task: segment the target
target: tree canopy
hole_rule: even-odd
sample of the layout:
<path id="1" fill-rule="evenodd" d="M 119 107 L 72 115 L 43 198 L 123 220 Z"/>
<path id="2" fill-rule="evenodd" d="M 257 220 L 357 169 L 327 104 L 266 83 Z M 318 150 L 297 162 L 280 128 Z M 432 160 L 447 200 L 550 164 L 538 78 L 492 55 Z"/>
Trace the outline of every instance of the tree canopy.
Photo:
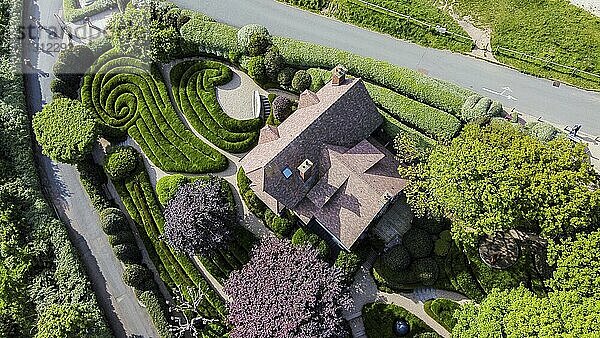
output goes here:
<path id="1" fill-rule="evenodd" d="M 463 243 L 474 244 L 482 235 L 513 228 L 530 229 L 550 238 L 560 235 L 568 235 L 588 228 L 596 222 L 600 214 L 600 193 L 597 176 L 593 171 L 583 145 L 561 138 L 545 143 L 530 136 L 522 130 L 500 121 L 493 121 L 489 126 L 467 125 L 459 136 L 447 146 L 439 145 L 429 155 L 428 161 L 406 169 L 399 169 L 412 180 L 406 191 L 409 201 L 420 216 L 428 212 L 434 215 L 451 218 L 453 237 Z"/>
<path id="2" fill-rule="evenodd" d="M 65 98 L 59 98 L 44 106 L 41 112 L 37 113 L 33 119 L 33 127 L 37 140 L 41 146 L 44 154 L 56 161 L 71 164 L 75 164 L 83 159 L 91 153 L 94 144 L 98 138 L 99 134 L 99 129 L 94 115 L 85 108 L 81 102 Z"/>
<path id="3" fill-rule="evenodd" d="M 229 202 L 221 180 L 215 176 L 207 180 L 200 180 L 183 185 L 177 189 L 174 197 L 168 201 L 165 211 L 165 218 L 166 222 L 164 235 L 168 244 L 189 255 L 198 254 L 205 254 L 226 244 L 229 240 L 231 235 L 230 226 L 235 220 L 235 212 Z"/>
<path id="4" fill-rule="evenodd" d="M 331 267 L 318 257 L 318 252 L 310 246 L 292 246 L 289 240 L 282 240 L 271 237 L 263 240 L 259 246 L 254 249 L 251 261 L 238 271 L 234 271 L 225 285 L 225 290 L 231 298 L 228 318 L 233 327 L 231 338 L 294 337 L 318 337 L 329 338 L 346 336 L 342 310 L 350 305 L 350 297 L 343 291 L 341 271 L 337 268 Z"/>
<path id="5" fill-rule="evenodd" d="M 496 337 L 552 337 L 567 336 L 572 337 L 597 336 L 600 332 L 600 300 L 591 298 L 581 298 L 576 293 L 559 291 L 549 293 L 548 297 L 538 297 L 522 286 L 508 291 L 493 290 L 479 306 L 469 302 L 462 306 L 455 314 L 457 325 L 453 328 L 452 337 L 462 338 L 471 337 L 489 338 Z"/>
<path id="6" fill-rule="evenodd" d="M 136 1 L 136 5 L 126 7 L 128 8 L 122 13 L 115 13 L 108 22 L 107 28 L 110 33 L 112 44 L 122 53 L 139 57 L 142 59 L 154 61 L 163 61 L 167 60 L 178 51 L 181 46 L 181 42 L 180 35 L 177 29 L 177 18 L 170 13 L 176 7 L 172 3 L 154 0 L 147 0 L 145 1 Z"/>

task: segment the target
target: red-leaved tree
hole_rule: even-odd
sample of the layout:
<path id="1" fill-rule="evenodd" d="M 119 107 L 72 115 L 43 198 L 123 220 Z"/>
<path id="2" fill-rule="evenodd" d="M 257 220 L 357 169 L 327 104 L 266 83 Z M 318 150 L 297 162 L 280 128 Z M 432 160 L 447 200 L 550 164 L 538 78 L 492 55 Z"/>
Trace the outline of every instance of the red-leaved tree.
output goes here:
<path id="1" fill-rule="evenodd" d="M 292 246 L 289 240 L 273 238 L 265 238 L 253 251 L 251 261 L 238 271 L 234 271 L 225 285 L 225 291 L 230 297 L 228 321 L 233 325 L 232 338 L 308 337 L 344 337 L 347 333 L 343 324 L 342 311 L 351 305 L 351 299 L 342 284 L 342 276 L 338 268 L 330 266 L 319 258 L 316 250 L 308 246 Z"/>

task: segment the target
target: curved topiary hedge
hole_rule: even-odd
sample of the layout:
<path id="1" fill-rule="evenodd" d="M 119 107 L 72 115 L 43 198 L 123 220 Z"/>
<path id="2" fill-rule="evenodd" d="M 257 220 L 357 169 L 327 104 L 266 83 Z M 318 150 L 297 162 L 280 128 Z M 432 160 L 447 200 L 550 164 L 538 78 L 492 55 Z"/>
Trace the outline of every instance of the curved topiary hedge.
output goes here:
<path id="1" fill-rule="evenodd" d="M 232 78 L 232 71 L 226 66 L 217 62 L 205 60 L 206 61 L 193 61 L 181 62 L 172 68 L 170 74 L 175 101 L 194 129 L 216 146 L 226 151 L 234 153 L 242 153 L 252 148 L 258 141 L 259 130 L 262 126 L 262 119 L 239 120 L 229 117 L 222 109 L 216 97 L 216 86 L 228 83 Z"/>
<path id="2" fill-rule="evenodd" d="M 87 108 L 97 113 L 98 117 L 107 125 L 122 132 L 126 131 L 140 146 L 149 159 L 162 170 L 176 172 L 201 173 L 223 171 L 229 166 L 226 157 L 199 139 L 183 123 L 173 108 L 159 70 L 135 58 L 121 56 L 113 50 L 102 55 L 85 76 L 81 94 L 82 100 Z"/>

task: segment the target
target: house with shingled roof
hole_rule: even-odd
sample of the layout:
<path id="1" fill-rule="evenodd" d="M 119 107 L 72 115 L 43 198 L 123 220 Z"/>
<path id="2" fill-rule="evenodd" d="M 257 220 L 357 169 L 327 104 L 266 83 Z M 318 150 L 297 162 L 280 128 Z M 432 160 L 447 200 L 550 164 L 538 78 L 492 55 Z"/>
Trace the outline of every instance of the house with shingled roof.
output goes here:
<path id="1" fill-rule="evenodd" d="M 383 214 L 406 184 L 397 171 L 398 163 L 388 150 L 370 136 L 379 128 L 383 120 L 360 78 L 347 79 L 343 68 L 335 67 L 332 80 L 316 93 L 307 90 L 300 95 L 297 110 L 277 127 L 267 125 L 261 130 L 258 145 L 241 160 L 241 165 L 252 183 L 251 188 L 262 201 L 275 212 L 279 213 L 286 209 L 293 211 L 304 223 L 318 226 L 342 248 L 348 251 L 371 224 Z"/>

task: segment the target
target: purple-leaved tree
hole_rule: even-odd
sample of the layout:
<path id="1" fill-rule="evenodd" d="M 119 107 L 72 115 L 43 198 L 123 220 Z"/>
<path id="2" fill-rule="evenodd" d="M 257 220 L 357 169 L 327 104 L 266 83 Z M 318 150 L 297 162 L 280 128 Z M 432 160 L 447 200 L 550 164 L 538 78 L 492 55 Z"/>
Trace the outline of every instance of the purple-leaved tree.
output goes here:
<path id="1" fill-rule="evenodd" d="M 316 250 L 308 246 L 292 246 L 289 240 L 270 237 L 265 239 L 253 251 L 251 261 L 240 270 L 232 272 L 230 279 L 225 284 L 225 291 L 230 297 L 228 321 L 234 326 L 230 336 L 234 338 L 256 338 L 289 337 L 307 338 L 314 337 L 328 338 L 335 337 L 345 337 L 347 333 L 343 324 L 342 311 L 351 305 L 351 299 L 342 284 L 342 276 L 338 268 L 330 266 L 319 258 Z"/>
<path id="2" fill-rule="evenodd" d="M 188 255 L 205 254 L 227 243 L 230 238 L 230 225 L 236 218 L 227 198 L 227 191 L 225 191 L 221 180 L 212 176 L 208 181 L 202 180 L 180 186 L 175 195 L 168 203 L 165 210 L 165 217 L 166 221 L 164 235 L 168 244 Z"/>

